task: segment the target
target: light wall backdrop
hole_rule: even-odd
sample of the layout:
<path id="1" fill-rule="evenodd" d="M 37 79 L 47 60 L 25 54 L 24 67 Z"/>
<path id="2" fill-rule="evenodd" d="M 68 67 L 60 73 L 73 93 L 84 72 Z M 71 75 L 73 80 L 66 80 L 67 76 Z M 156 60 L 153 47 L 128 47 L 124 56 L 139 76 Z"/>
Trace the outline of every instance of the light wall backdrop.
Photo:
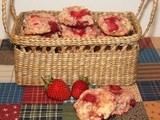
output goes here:
<path id="1" fill-rule="evenodd" d="M 65 7 L 76 5 L 87 7 L 89 9 L 93 11 L 131 11 L 135 13 L 136 13 L 137 10 L 141 0 L 15 0 L 15 5 L 17 16 L 20 12 L 24 11 L 37 10 L 61 10 Z M 157 37 L 159 37 L 160 35 L 160 6 L 159 8 L 160 3 L 158 3 L 158 10 L 157 8 L 155 19 L 153 24 L 146 36 Z M 142 12 L 143 14 L 141 20 L 139 20 L 140 23 L 142 27 L 143 32 L 144 31 L 148 23 L 150 16 L 150 12 L 152 8 L 152 1 L 154 0 L 145 0 L 148 1 L 143 12 Z M 0 39 L 4 39 L 9 37 L 5 34 L 3 27 L 2 20 L 1 18 L 0 23 Z M 12 27 L 13 20 L 12 20 L 8 9 L 8 13 L 7 15 L 10 21 L 10 26 Z M 0 11 L 0 15 L 2 19 L 2 12 L 2 11 Z M 2 6 L 0 6 L 0 9 L 2 9 Z M 0 2 L 1 2 L 0 4 L 2 4 L 2 0 Z M 8 2 L 10 1 L 8 0 L 7 0 Z"/>

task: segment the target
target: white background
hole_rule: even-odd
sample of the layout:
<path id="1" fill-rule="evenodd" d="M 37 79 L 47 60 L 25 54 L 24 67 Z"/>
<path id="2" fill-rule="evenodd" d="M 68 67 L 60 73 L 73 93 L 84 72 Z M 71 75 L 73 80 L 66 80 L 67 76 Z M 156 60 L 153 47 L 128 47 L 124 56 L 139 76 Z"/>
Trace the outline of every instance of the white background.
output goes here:
<path id="1" fill-rule="evenodd" d="M 140 0 L 15 0 L 15 6 L 17 14 L 17 16 L 20 12 L 24 11 L 35 10 L 61 10 L 65 7 L 74 5 L 78 5 L 86 7 L 91 10 L 96 11 L 118 11 L 131 11 L 135 13 L 136 13 L 137 10 L 140 3 Z M 153 24 L 146 36 L 157 37 L 159 37 L 160 35 L 160 6 L 159 8 L 160 3 L 158 3 L 158 10 L 157 8 L 155 19 Z M 150 12 L 152 8 L 152 0 L 147 0 L 149 1 L 145 8 L 144 12 L 143 10 L 143 15 L 141 19 L 142 20 L 139 20 L 143 30 L 144 31 L 148 23 L 150 16 Z M 0 20 L 0 39 L 8 38 L 4 31 L 3 27 L 2 20 Z M 0 10 L 0 15 L 2 18 L 2 13 Z M 0 5 L 2 2 L 1 0 L 0 3 L 1 1 Z M 9 14 L 8 14 L 9 16 L 11 15 Z M 0 8 L 1 10 L 1 5 Z"/>

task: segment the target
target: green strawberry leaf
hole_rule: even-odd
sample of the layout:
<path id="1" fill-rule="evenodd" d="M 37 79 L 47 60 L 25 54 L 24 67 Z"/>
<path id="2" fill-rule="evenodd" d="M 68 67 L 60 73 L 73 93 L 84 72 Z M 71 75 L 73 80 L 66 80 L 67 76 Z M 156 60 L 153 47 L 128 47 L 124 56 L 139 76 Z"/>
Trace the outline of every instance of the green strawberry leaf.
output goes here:
<path id="1" fill-rule="evenodd" d="M 89 80 L 87 76 L 82 76 L 82 74 L 79 78 L 79 79 L 85 81 L 89 86 L 89 83 L 90 85 Z"/>
<path id="2" fill-rule="evenodd" d="M 55 79 L 51 76 L 50 75 L 48 79 L 49 83 L 50 83 Z"/>
<path id="3" fill-rule="evenodd" d="M 48 84 L 44 84 L 44 88 L 45 94 L 48 88 Z"/>
<path id="4" fill-rule="evenodd" d="M 49 85 L 48 81 L 45 80 L 45 78 L 41 77 L 44 83 L 44 88 L 45 94 L 48 88 L 48 83 Z"/>

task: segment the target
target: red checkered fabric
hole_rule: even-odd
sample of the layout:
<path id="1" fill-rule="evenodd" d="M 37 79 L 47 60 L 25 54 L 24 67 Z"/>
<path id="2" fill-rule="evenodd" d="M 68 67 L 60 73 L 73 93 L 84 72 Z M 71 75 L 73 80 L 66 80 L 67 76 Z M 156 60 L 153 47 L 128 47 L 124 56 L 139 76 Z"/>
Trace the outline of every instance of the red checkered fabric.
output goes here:
<path id="1" fill-rule="evenodd" d="M 26 86 L 25 88 L 24 86 L 24 91 L 22 99 L 22 103 L 25 104 L 48 104 L 53 103 L 51 104 L 55 103 L 54 104 L 60 103 L 62 102 L 58 102 L 47 97 L 47 96 L 44 91 L 44 88 L 42 87 L 37 86 L 39 87 L 37 87 L 33 86 L 35 87 L 30 86 Z"/>

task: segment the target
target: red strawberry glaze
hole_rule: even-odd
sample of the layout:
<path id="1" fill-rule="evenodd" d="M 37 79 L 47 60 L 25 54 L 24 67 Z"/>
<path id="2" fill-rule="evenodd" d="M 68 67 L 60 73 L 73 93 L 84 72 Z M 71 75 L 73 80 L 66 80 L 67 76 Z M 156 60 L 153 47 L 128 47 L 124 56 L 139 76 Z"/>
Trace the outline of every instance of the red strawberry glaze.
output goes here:
<path id="1" fill-rule="evenodd" d="M 34 25 L 39 25 L 39 23 L 34 23 Z"/>
<path id="2" fill-rule="evenodd" d="M 90 15 L 90 12 L 88 10 L 84 9 L 80 11 L 72 11 L 70 12 L 71 16 L 77 18 L 75 19 L 80 19 L 84 16 L 86 15 Z"/>
<path id="3" fill-rule="evenodd" d="M 119 28 L 117 24 L 116 23 L 117 20 L 119 20 L 117 16 L 112 16 L 114 17 L 106 18 L 105 21 L 109 27 L 109 32 L 113 32 L 114 30 L 118 30 Z"/>
<path id="4" fill-rule="evenodd" d="M 52 35 L 51 31 L 50 33 L 46 33 L 41 36 L 48 38 L 51 38 Z"/>
<path id="5" fill-rule="evenodd" d="M 74 18 L 79 19 L 83 16 L 79 13 L 81 12 L 75 11 L 71 11 L 70 13 L 72 17 L 76 17 Z"/>
<path id="6" fill-rule="evenodd" d="M 134 107 L 136 103 L 135 99 L 131 99 L 129 104 L 133 107 Z"/>
<path id="7" fill-rule="evenodd" d="M 110 84 L 109 89 L 113 94 L 118 95 L 122 94 L 122 88 L 120 86 L 116 85 L 111 85 Z"/>
<path id="8" fill-rule="evenodd" d="M 83 100 L 84 101 L 93 103 L 97 103 L 96 102 L 97 99 L 95 95 L 88 93 L 82 98 Z"/>
<path id="9" fill-rule="evenodd" d="M 57 31 L 58 30 L 58 26 L 56 22 L 52 21 L 49 21 L 48 23 L 50 26 L 50 28 L 53 33 Z"/>
<path id="10" fill-rule="evenodd" d="M 75 34 L 77 34 L 82 37 L 86 32 L 86 30 L 84 29 L 79 29 L 78 28 L 70 30 Z"/>
<path id="11" fill-rule="evenodd" d="M 79 21 L 77 21 L 76 25 L 77 23 L 76 27 L 81 28 L 87 27 L 86 26 L 90 23 L 87 21 L 83 21 L 85 22 Z"/>
<path id="12" fill-rule="evenodd" d="M 91 13 L 86 9 L 84 9 L 80 11 L 81 15 L 83 16 L 87 15 L 91 15 Z"/>

